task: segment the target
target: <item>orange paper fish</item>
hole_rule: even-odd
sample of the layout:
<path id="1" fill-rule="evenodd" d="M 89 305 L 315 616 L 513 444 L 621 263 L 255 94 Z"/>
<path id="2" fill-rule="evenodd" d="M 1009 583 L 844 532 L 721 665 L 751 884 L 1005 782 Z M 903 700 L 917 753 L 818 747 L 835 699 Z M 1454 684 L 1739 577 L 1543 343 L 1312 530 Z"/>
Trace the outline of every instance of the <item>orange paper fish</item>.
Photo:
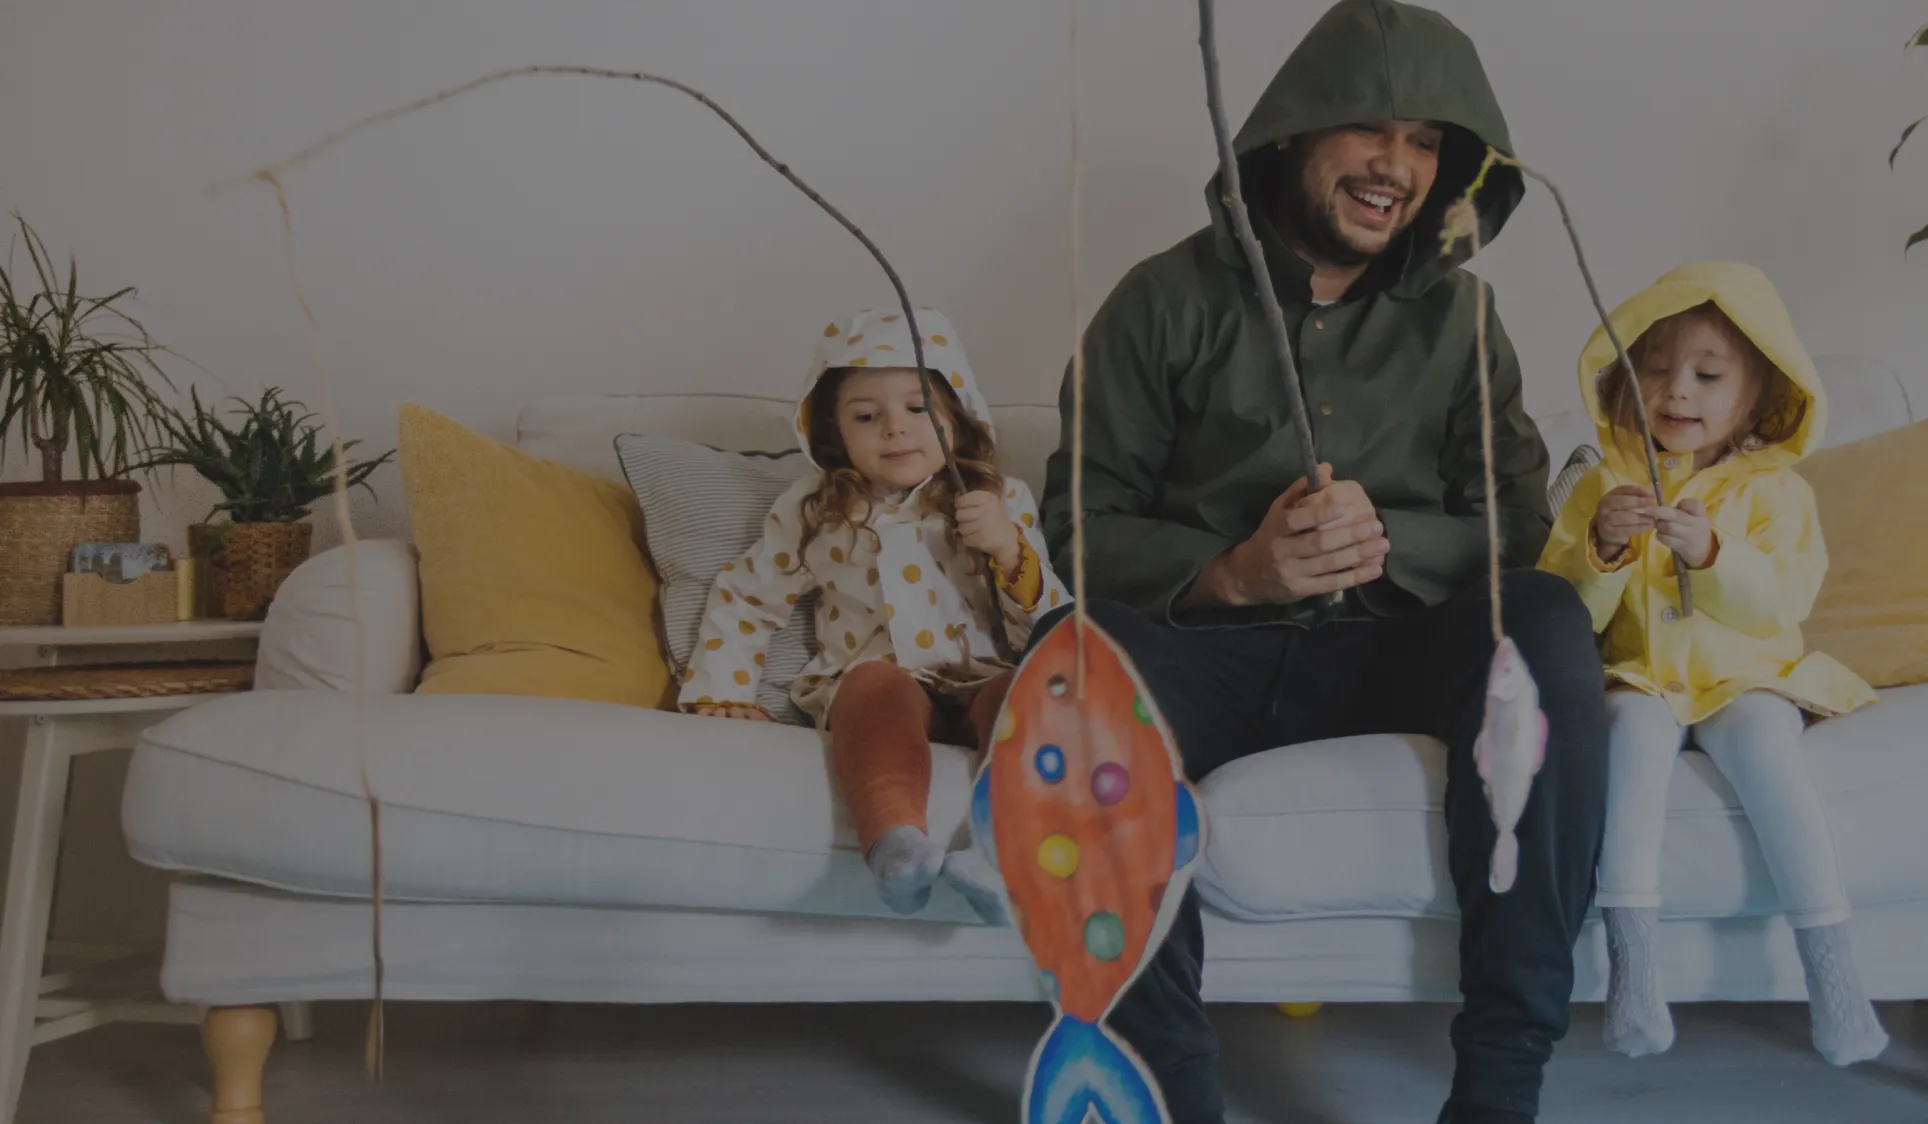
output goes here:
<path id="1" fill-rule="evenodd" d="M 1204 824 L 1171 737 L 1148 691 L 1121 649 L 1094 623 L 1066 617 L 1026 656 L 1012 683 L 972 796 L 975 837 L 1002 875 L 1009 909 L 1060 1014 L 1032 1057 L 1023 1118 L 1026 1124 L 1082 1124 L 1092 1115 L 1106 1124 L 1154 1124 L 1168 1119 L 1157 1085 L 1140 1059 L 1101 1022 L 1162 942 L 1203 848 Z"/>

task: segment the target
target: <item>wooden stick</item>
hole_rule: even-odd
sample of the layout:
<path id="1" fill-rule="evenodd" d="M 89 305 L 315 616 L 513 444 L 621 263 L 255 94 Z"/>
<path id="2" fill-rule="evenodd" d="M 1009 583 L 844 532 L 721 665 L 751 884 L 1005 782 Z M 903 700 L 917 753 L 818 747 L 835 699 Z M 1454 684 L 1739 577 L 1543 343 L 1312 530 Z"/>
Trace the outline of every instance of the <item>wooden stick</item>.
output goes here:
<path id="1" fill-rule="evenodd" d="M 1302 455 L 1302 467 L 1310 495 L 1321 490 L 1317 454 L 1297 366 L 1292 353 L 1290 339 L 1263 252 L 1252 227 L 1242 192 L 1238 165 L 1224 111 L 1216 49 L 1213 0 L 1198 0 L 1201 46 L 1209 111 L 1217 146 L 1221 181 L 1221 201 L 1231 218 L 1236 236 L 1251 270 L 1287 390 L 1288 403 Z M 1331 608 L 1343 601 L 1343 593 L 1331 593 L 1320 599 Z"/>
<path id="2" fill-rule="evenodd" d="M 1563 192 L 1550 178 L 1513 157 L 1503 154 L 1489 145 L 1479 171 L 1457 205 L 1471 206 L 1492 165 L 1503 164 L 1512 167 L 1546 187 L 1554 198 L 1599 323 L 1615 348 L 1621 371 L 1639 408 L 1634 410 L 1657 504 L 1665 502 L 1652 434 L 1646 416 L 1644 395 L 1640 391 L 1637 373 L 1601 298 Z M 1693 604 L 1689 570 L 1676 553 L 1675 566 L 1682 616 L 1692 616 Z M 1451 251 L 1455 236 L 1450 232 L 1442 242 L 1442 254 Z M 1474 219 L 1475 236 L 1478 222 Z"/>
<path id="3" fill-rule="evenodd" d="M 873 239 L 759 143 L 741 122 L 709 96 L 685 83 L 653 73 L 574 65 L 530 65 L 497 71 L 414 101 L 364 117 L 337 130 L 285 160 L 260 168 L 248 177 L 275 182 L 329 148 L 370 127 L 446 101 L 479 88 L 519 76 L 540 74 L 569 75 L 632 81 L 664 87 L 686 95 L 715 113 L 767 164 L 857 239 L 882 269 L 893 288 L 910 331 L 927 415 L 931 420 L 954 492 L 962 496 L 966 485 L 934 408 L 930 375 L 925 366 L 923 339 L 906 289 L 900 277 Z M 1001 654 L 1008 658 L 1013 654 L 1003 616 L 995 574 L 987 564 L 985 578 L 990 594 L 991 632 Z M 216 184 L 217 191 L 228 184 Z"/>
<path id="4" fill-rule="evenodd" d="M 1303 455 L 1303 467 L 1310 491 L 1320 490 L 1317 456 L 1299 375 L 1290 344 L 1290 339 L 1261 247 L 1256 238 L 1243 197 L 1238 167 L 1223 109 L 1215 36 L 1213 0 L 1199 0 L 1200 35 L 1209 110 L 1217 144 L 1222 186 L 1221 199 L 1231 217 L 1236 236 L 1251 269 L 1278 360 L 1285 377 L 1292 417 Z"/>

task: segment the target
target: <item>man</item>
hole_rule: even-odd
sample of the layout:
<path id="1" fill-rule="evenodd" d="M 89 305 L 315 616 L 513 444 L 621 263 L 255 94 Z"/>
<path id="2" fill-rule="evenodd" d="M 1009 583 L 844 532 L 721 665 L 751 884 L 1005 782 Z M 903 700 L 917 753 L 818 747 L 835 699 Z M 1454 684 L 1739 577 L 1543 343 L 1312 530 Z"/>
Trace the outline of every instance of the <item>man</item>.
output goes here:
<path id="1" fill-rule="evenodd" d="M 1522 409 L 1519 362 L 1495 318 L 1488 325 L 1493 384 L 1506 626 L 1536 676 L 1551 729 L 1547 759 L 1518 829 L 1523 852 L 1517 885 L 1504 896 L 1486 888 L 1493 831 L 1472 758 L 1492 649 L 1475 341 L 1475 279 L 1460 268 L 1471 249 L 1440 254 L 1440 216 L 1470 181 L 1487 145 L 1510 152 L 1507 129 L 1471 41 L 1437 13 L 1388 0 L 1341 0 L 1311 31 L 1263 95 L 1236 138 L 1247 200 L 1291 334 L 1327 485 L 1308 496 L 1283 376 L 1215 177 L 1206 193 L 1213 225 L 1131 270 L 1088 328 L 1085 507 L 1092 616 L 1130 652 L 1171 725 L 1193 780 L 1233 759 L 1297 742 L 1370 732 L 1430 733 L 1449 745 L 1449 862 L 1460 908 L 1463 1009 L 1451 1028 L 1458 1066 L 1440 1121 L 1452 1124 L 1524 1124 L 1535 1119 L 1543 1067 L 1567 1027 L 1574 944 L 1589 902 L 1604 816 L 1606 721 L 1602 678 L 1587 614 L 1567 584 L 1531 569 L 1549 531 L 1546 451 Z M 1155 1071 L 1177 1124 L 1222 1122 L 1215 1037 L 1200 999 L 1203 941 L 1196 897 L 1190 894 L 1168 940 L 1109 1021 Z M 1044 513 L 1061 572 L 1069 572 L 1071 389 L 1064 387 L 1065 442 L 1049 464 Z M 1524 193 L 1518 174 L 1496 168 L 1478 200 L 1482 242 L 1492 239 Z"/>

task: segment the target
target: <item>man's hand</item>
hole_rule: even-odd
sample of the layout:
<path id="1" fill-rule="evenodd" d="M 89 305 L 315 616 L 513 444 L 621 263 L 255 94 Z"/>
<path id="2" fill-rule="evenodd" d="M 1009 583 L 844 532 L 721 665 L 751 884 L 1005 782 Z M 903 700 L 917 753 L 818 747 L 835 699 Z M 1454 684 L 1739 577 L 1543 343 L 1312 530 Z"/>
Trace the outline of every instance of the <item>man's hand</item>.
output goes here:
<path id="1" fill-rule="evenodd" d="M 1354 481 L 1333 481 L 1331 464 L 1319 465 L 1321 490 L 1310 494 L 1307 482 L 1301 477 L 1275 501 L 1252 537 L 1205 566 L 1185 601 L 1187 607 L 1209 604 L 1238 606 L 1288 603 L 1369 583 L 1382 575 L 1390 545 L 1375 509 L 1361 485 Z"/>
<path id="2" fill-rule="evenodd" d="M 695 713 L 700 716 L 730 718 L 753 721 L 769 722 L 771 718 L 760 708 L 755 706 L 733 705 L 724 705 L 720 706 L 703 706 L 696 708 Z"/>
<path id="3" fill-rule="evenodd" d="M 1625 551 L 1635 536 L 1653 529 L 1655 525 L 1653 516 L 1654 494 L 1650 489 L 1635 485 L 1622 485 L 1606 493 L 1597 504 L 1592 524 L 1596 550 L 1601 560 L 1608 563 L 1615 562 Z"/>
<path id="4" fill-rule="evenodd" d="M 995 561 L 1000 571 L 1006 575 L 1014 575 L 1022 561 L 1019 532 L 1006 510 L 1000 497 L 990 491 L 974 491 L 961 496 L 956 501 L 956 524 L 962 544 L 980 552 Z"/>
<path id="5" fill-rule="evenodd" d="M 1712 563 L 1715 552 L 1715 544 L 1706 510 L 1701 501 L 1689 498 L 1680 501 L 1677 507 L 1658 507 L 1652 509 L 1656 540 L 1670 548 L 1688 569 L 1703 569 Z"/>

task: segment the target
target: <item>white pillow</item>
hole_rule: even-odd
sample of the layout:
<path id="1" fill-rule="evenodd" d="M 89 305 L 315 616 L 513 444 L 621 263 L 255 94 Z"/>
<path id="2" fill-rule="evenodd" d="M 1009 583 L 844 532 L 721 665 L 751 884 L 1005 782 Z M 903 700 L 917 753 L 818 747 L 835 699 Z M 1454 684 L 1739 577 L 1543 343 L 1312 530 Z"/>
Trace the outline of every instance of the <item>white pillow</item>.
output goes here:
<path id="1" fill-rule="evenodd" d="M 729 452 L 686 441 L 637 435 L 619 435 L 613 443 L 626 478 L 643 512 L 647 547 L 661 582 L 660 598 L 666 645 L 679 677 L 694 652 L 712 587 L 724 564 L 740 558 L 760 537 L 773 503 L 811 467 L 796 448 L 781 453 Z M 807 726 L 811 720 L 793 703 L 788 689 L 814 652 L 814 621 L 817 596 L 813 591 L 795 606 L 789 624 L 772 635 L 755 701 L 778 721 Z"/>
<path id="2" fill-rule="evenodd" d="M 311 557 L 294 570 L 277 591 L 264 621 L 257 649 L 255 689 L 352 691 L 356 688 L 356 611 L 360 611 L 364 690 L 369 693 L 407 693 L 415 687 L 421 668 L 421 641 L 416 549 L 398 538 L 361 541 L 356 548 L 356 583 L 350 585 L 347 548 L 339 546 Z"/>

